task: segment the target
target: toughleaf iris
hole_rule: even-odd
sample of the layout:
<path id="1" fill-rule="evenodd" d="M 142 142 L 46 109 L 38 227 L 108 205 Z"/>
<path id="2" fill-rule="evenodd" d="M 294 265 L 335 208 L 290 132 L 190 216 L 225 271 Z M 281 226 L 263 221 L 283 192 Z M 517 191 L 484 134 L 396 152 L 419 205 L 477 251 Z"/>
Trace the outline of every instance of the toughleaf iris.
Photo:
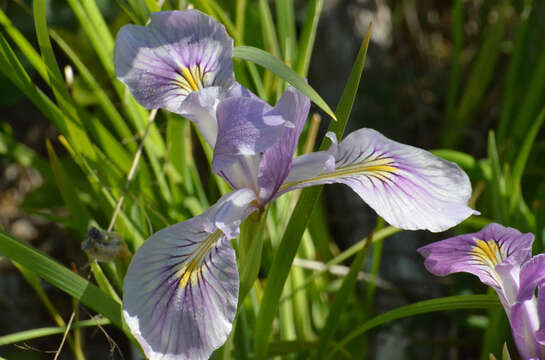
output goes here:
<path id="1" fill-rule="evenodd" d="M 467 175 L 455 164 L 442 160 L 423 150 L 395 142 L 370 129 L 361 129 L 352 133 L 339 143 L 332 133 L 327 134 L 333 143 L 328 150 L 294 157 L 299 139 L 309 112 L 310 100 L 290 86 L 275 106 L 271 106 L 235 82 L 232 70 L 232 40 L 228 38 L 223 27 L 207 16 L 197 11 L 155 13 L 148 27 L 128 26 L 121 30 L 116 43 L 116 72 L 140 103 L 149 108 L 163 108 L 181 114 L 196 122 L 207 141 L 214 149 L 212 170 L 224 178 L 233 189 L 202 214 L 184 222 L 170 226 L 151 236 L 135 254 L 125 279 L 123 303 L 124 315 L 128 325 L 150 359 L 205 359 L 228 338 L 237 310 L 239 282 L 235 253 L 229 242 L 238 236 L 241 222 L 253 212 L 264 210 L 270 202 L 288 191 L 317 184 L 342 183 L 350 187 L 382 217 L 392 225 L 406 229 L 444 230 L 457 224 L 476 212 L 466 205 L 472 190 Z"/>
<path id="2" fill-rule="evenodd" d="M 504 227 L 493 222 L 477 233 L 467 234 L 451 238 L 422 247 L 418 250 L 425 258 L 425 266 L 433 274 L 443 276 L 458 272 L 466 272 L 476 275 L 485 284 L 490 286 L 496 291 L 510 322 L 515 343 L 523 359 L 542 359 L 545 355 L 545 253 L 531 257 L 532 244 L 534 240 L 533 233 L 522 234 L 516 229 Z M 538 287 L 538 297 L 534 295 Z"/>

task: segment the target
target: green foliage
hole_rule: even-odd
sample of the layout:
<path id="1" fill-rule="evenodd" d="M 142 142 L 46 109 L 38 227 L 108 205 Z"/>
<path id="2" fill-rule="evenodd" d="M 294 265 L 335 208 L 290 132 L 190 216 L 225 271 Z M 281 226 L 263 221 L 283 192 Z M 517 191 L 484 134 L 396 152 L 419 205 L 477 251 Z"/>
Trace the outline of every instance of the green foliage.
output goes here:
<path id="1" fill-rule="evenodd" d="M 210 170 L 212 151 L 188 120 L 172 113 L 149 111 L 138 104 L 115 76 L 113 58 L 116 31 L 125 23 L 146 24 L 152 11 L 184 8 L 185 1 L 121 0 L 114 2 L 87 0 L 68 0 L 64 6 L 74 20 L 72 27 L 52 26 L 54 15 L 47 0 L 34 0 L 23 21 L 32 25 L 32 32 L 26 31 L 10 15 L 10 7 L 0 11 L 0 71 L 7 80 L 51 122 L 59 136 L 45 141 L 45 156 L 16 140 L 7 125 L 0 128 L 0 151 L 2 163 L 13 162 L 36 169 L 44 178 L 44 186 L 26 198 L 24 211 L 64 225 L 64 232 L 79 245 L 91 225 L 117 232 L 133 254 L 154 231 L 202 213 L 230 187 Z M 483 359 L 502 353 L 505 360 L 511 358 L 504 344 L 508 332 L 496 295 L 464 295 L 417 302 L 378 314 L 374 304 L 380 265 L 388 258 L 381 245 L 400 229 L 378 226 L 371 236 L 340 252 L 328 234 L 327 212 L 320 200 L 321 186 L 281 197 L 268 211 L 251 217 L 243 224 L 240 239 L 235 242 L 241 282 L 239 311 L 232 335 L 225 346 L 215 354 L 216 358 L 261 359 L 274 355 L 289 359 L 319 357 L 358 356 L 368 348 L 352 353 L 351 341 L 364 338 L 375 328 L 402 318 L 439 311 L 469 309 L 487 309 L 489 326 L 483 331 L 481 355 Z M 492 221 L 536 234 L 535 250 L 545 250 L 545 206 L 543 125 L 545 117 L 545 46 L 534 39 L 544 35 L 539 10 L 544 7 L 531 0 L 480 5 L 470 11 L 479 11 L 478 37 L 470 38 L 464 31 L 471 4 L 480 2 L 452 0 L 450 74 L 445 91 L 445 120 L 440 149 L 434 154 L 459 164 L 470 175 L 475 191 L 471 204 L 482 212 L 483 217 L 466 221 L 461 227 L 474 230 Z M 341 139 L 355 103 L 372 31 L 366 33 L 335 112 L 307 79 L 319 22 L 324 5 L 323 0 L 311 0 L 304 4 L 288 0 L 227 1 L 199 0 L 192 5 L 220 20 L 235 41 L 235 71 L 238 80 L 267 101 L 275 103 L 288 83 L 300 90 L 333 119 L 328 127 Z M 123 272 L 112 263 L 89 262 L 95 285 L 48 256 L 1 230 L 0 254 L 13 260 L 54 321 L 54 327 L 38 328 L 0 336 L 0 346 L 66 332 L 66 322 L 41 286 L 41 278 L 99 314 L 99 318 L 72 322 L 68 339 L 74 355 L 82 353 L 74 329 L 110 324 L 123 330 L 129 339 L 133 340 L 121 317 Z M 469 141 L 468 127 L 479 128 L 484 110 L 499 102 L 487 139 L 481 139 L 480 151 L 471 154 L 461 151 Z M 371 280 L 358 291 L 358 276 L 369 257 L 368 246 L 374 247 L 370 264 Z M 323 267 L 311 270 L 293 266 L 295 259 L 317 260 Z M 353 258 L 346 274 L 339 279 L 328 272 Z M 76 76 L 72 79 L 65 75 L 64 63 L 68 63 Z M 464 282 L 464 291 L 470 293 L 476 289 Z M 315 134 L 301 141 L 313 145 Z M 319 149 L 327 149 L 329 141 L 323 140 Z"/>

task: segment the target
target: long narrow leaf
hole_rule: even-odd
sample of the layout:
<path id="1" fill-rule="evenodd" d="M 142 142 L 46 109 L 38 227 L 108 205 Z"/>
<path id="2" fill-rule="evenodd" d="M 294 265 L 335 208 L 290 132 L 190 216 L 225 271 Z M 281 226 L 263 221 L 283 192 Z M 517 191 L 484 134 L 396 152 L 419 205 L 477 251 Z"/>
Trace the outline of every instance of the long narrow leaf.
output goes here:
<path id="1" fill-rule="evenodd" d="M 329 353 L 328 358 L 332 358 L 341 348 L 362 334 L 378 326 L 391 321 L 415 315 L 439 311 L 464 309 L 495 308 L 499 307 L 500 303 L 496 295 L 471 295 L 469 296 L 455 296 L 436 299 L 423 301 L 401 307 L 380 315 L 366 322 L 353 331 L 348 335 Z"/>
<path id="2" fill-rule="evenodd" d="M 248 46 L 239 46 L 234 48 L 233 52 L 233 56 L 242 59 L 250 61 L 264 67 L 292 85 L 308 97 L 318 106 L 334 119 L 338 119 L 336 116 L 328 105 L 308 83 L 293 70 L 286 65 L 280 60 L 267 52 L 260 49 Z"/>
<path id="3" fill-rule="evenodd" d="M 94 285 L 41 252 L 36 249 L 17 240 L 5 232 L 0 230 L 0 254 L 4 255 L 26 267 L 31 269 L 39 276 L 53 285 L 81 302 L 90 308 L 110 319 L 112 323 L 120 328 L 125 329 L 122 319 L 121 309 L 121 305 L 110 298 Z"/>
<path id="4" fill-rule="evenodd" d="M 59 334 L 63 334 L 66 330 L 66 327 L 43 327 L 14 333 L 2 336 L 0 336 L 0 346 L 3 346 L 16 343 L 22 342 L 33 339 L 48 336 Z M 107 325 L 111 323 L 111 321 L 105 318 L 101 318 L 97 319 L 85 320 L 81 321 L 72 323 L 70 327 L 72 329 L 76 329 L 90 327 L 95 327 L 100 326 Z"/>
<path id="5" fill-rule="evenodd" d="M 96 155 L 91 144 L 91 142 L 84 129 L 76 107 L 71 98 L 58 66 L 49 37 L 49 32 L 46 19 L 45 0 L 37 0 L 33 2 L 34 18 L 36 33 L 43 60 L 46 67 L 49 80 L 49 84 L 59 104 L 59 106 L 72 121 L 67 121 L 66 125 L 68 132 L 67 136 L 70 140 L 77 151 L 81 152 L 89 159 L 96 161 Z"/>
<path id="6" fill-rule="evenodd" d="M 297 55 L 297 63 L 295 67 L 298 74 L 303 77 L 307 77 L 311 57 L 315 40 L 318 23 L 323 5 L 323 0 L 312 0 L 307 4 L 306 16 L 300 40 L 299 41 L 299 47 Z"/>
<path id="7" fill-rule="evenodd" d="M 294 257 L 311 214 L 321 192 L 322 186 L 317 186 L 303 190 L 293 213 L 298 215 L 291 217 L 279 246 L 275 254 L 269 274 L 257 320 L 255 334 L 255 354 L 257 359 L 264 359 L 267 353 L 268 341 L 275 315 L 279 305 L 280 297 Z M 329 129 L 335 132 L 341 139 L 348 120 L 363 71 L 367 49 L 369 44 L 371 28 L 369 28 L 361 47 L 337 109 L 337 116 L 339 121 L 330 123 Z M 326 142 L 322 140 L 321 149 L 326 149 Z"/>
<path id="8" fill-rule="evenodd" d="M 325 352 L 332 338 L 336 331 L 339 324 L 340 316 L 356 284 L 358 274 L 362 268 L 368 253 L 369 246 L 371 243 L 372 236 L 369 237 L 361 251 L 360 250 L 352 263 L 348 274 L 343 281 L 340 289 L 336 294 L 328 315 L 325 326 L 323 327 L 319 342 L 318 353 L 320 357 L 325 354 Z"/>

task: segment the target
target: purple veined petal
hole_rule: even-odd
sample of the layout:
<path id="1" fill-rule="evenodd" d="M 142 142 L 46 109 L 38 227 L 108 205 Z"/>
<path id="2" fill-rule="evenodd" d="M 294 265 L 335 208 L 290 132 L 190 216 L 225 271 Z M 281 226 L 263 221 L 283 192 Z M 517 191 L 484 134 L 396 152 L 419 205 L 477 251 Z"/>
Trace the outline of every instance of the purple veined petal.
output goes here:
<path id="1" fill-rule="evenodd" d="M 498 264 L 509 264 L 513 267 L 520 267 L 521 262 L 525 261 L 530 255 L 533 238 L 530 234 L 522 234 L 514 228 L 507 228 L 495 223 L 491 223 L 477 233 L 466 234 L 433 243 L 418 249 L 419 253 L 425 258 L 424 264 L 427 270 L 438 276 L 444 276 L 458 272 L 466 272 L 478 276 L 481 281 L 497 290 L 504 305 L 510 305 L 505 301 L 507 297 L 503 293 L 503 280 L 496 270 Z"/>
<path id="2" fill-rule="evenodd" d="M 282 97 L 278 102 L 271 113 L 276 114 L 280 116 L 293 125 L 291 128 L 286 128 L 282 135 L 281 139 L 273 146 L 267 149 L 263 154 L 260 166 L 258 181 L 260 202 L 263 204 L 271 200 L 276 194 L 280 187 L 287 177 L 291 169 L 294 154 L 296 150 L 299 138 L 304 127 L 310 107 L 310 100 L 295 88 L 289 86 L 284 93 Z"/>
<path id="3" fill-rule="evenodd" d="M 214 149 L 218 133 L 218 125 L 216 116 L 218 104 L 224 100 L 233 97 L 241 97 L 253 99 L 260 99 L 242 85 L 235 81 L 227 91 L 223 91 L 217 86 L 205 88 L 199 91 L 190 93 L 185 100 L 183 106 L 179 112 L 183 116 L 196 123 L 199 130 L 209 145 Z"/>
<path id="4" fill-rule="evenodd" d="M 545 282 L 540 284 L 538 292 L 538 298 L 537 302 L 538 314 L 540 321 L 540 328 L 536 334 L 536 339 L 541 345 L 545 345 Z"/>
<path id="5" fill-rule="evenodd" d="M 219 87 L 221 91 L 227 91 L 234 81 L 232 58 L 233 41 L 227 34 L 224 27 L 212 18 L 196 10 L 185 10 L 183 11 L 167 11 L 152 13 L 149 26 L 126 25 L 118 32 L 114 53 L 115 72 L 119 80 L 125 83 L 132 94 L 140 104 L 149 109 L 164 108 L 180 114 L 183 110 L 184 101 L 189 94 L 210 87 Z"/>
<path id="6" fill-rule="evenodd" d="M 298 182 L 283 184 L 282 189 L 297 188 L 319 184 L 336 183 L 343 183 L 349 186 L 382 217 L 390 224 L 396 227 L 410 230 L 425 229 L 435 232 L 443 231 L 459 223 L 473 214 L 480 214 L 466 205 L 471 195 L 471 184 L 466 174 L 454 163 L 443 160 L 424 150 L 390 140 L 373 129 L 361 129 L 350 134 L 338 145 L 335 170 Z"/>
<path id="7" fill-rule="evenodd" d="M 259 167 L 261 159 L 260 153 L 255 155 L 238 155 L 235 160 L 230 166 L 226 167 L 222 170 L 217 171 L 217 174 L 221 176 L 233 189 L 241 189 L 245 188 L 252 189 L 255 194 L 259 193 L 257 182 L 257 178 L 259 171 Z"/>
<path id="8" fill-rule="evenodd" d="M 280 116 L 275 114 L 271 114 L 272 107 L 263 100 L 246 97 L 232 97 L 223 101 L 219 104 L 217 109 L 218 129 L 218 135 L 216 145 L 214 149 L 213 169 L 217 171 L 220 171 L 232 165 L 236 160 L 239 155 L 254 155 L 263 152 L 277 142 L 284 131 L 287 122 Z"/>
<path id="9" fill-rule="evenodd" d="M 252 99 L 257 100 L 261 100 L 258 96 L 253 93 L 248 89 L 241 84 L 236 81 L 232 84 L 232 85 L 227 91 L 224 96 L 225 100 L 226 98 L 237 97 L 243 97 Z"/>
<path id="10" fill-rule="evenodd" d="M 213 221 L 214 226 L 222 231 L 229 239 L 233 239 L 239 235 L 239 227 L 242 221 L 257 209 L 257 201 L 255 193 L 251 189 L 246 188 L 234 191 L 233 191 L 223 196 L 210 208 L 205 212 L 206 216 Z"/>
<path id="11" fill-rule="evenodd" d="M 520 273 L 520 286 L 518 294 L 518 301 L 528 300 L 534 297 L 535 291 L 537 286 L 545 280 L 545 254 L 541 254 L 535 256 L 523 264 Z M 526 234 L 532 237 L 532 241 L 534 237 L 533 234 Z"/>
<path id="12" fill-rule="evenodd" d="M 194 122 L 203 136 L 205 140 L 212 148 L 215 146 L 218 130 L 216 115 L 216 109 L 220 100 L 219 87 L 209 87 L 196 92 L 192 92 L 185 98 L 183 109 L 180 113 L 183 116 Z"/>
<path id="13" fill-rule="evenodd" d="M 261 156 L 260 154 L 278 142 L 287 126 L 291 126 L 282 116 L 272 112 L 273 108 L 262 100 L 249 97 L 231 97 L 221 102 L 217 108 L 218 132 L 212 164 L 213 170 L 225 178 L 234 188 L 249 187 L 257 191 L 257 180 Z"/>
<path id="14" fill-rule="evenodd" d="M 536 358 L 541 360 L 545 354 L 545 349 L 538 341 L 536 337 L 536 333 L 539 327 L 539 320 L 537 311 L 535 297 L 533 299 L 515 303 L 508 314 L 512 330 L 513 338 L 522 359 Z"/>
<path id="15" fill-rule="evenodd" d="M 124 282 L 123 315 L 131 331 L 142 347 L 147 357 L 152 360 L 197 359 L 207 359 L 213 351 L 224 343 L 229 335 L 236 312 L 238 298 L 239 282 L 235 253 L 229 244 L 231 237 L 235 235 L 242 219 L 252 211 L 250 191 L 242 190 L 225 195 L 222 199 L 203 214 L 199 216 L 161 230 L 150 237 L 134 255 Z"/>
<path id="16" fill-rule="evenodd" d="M 329 132 L 325 135 L 331 140 L 333 145 L 327 151 L 320 151 L 306 154 L 296 157 L 293 162 L 288 176 L 285 180 L 285 183 L 296 183 L 316 176 L 320 174 L 334 171 L 335 167 L 335 159 L 337 144 L 337 140 L 336 136 L 333 132 Z"/>

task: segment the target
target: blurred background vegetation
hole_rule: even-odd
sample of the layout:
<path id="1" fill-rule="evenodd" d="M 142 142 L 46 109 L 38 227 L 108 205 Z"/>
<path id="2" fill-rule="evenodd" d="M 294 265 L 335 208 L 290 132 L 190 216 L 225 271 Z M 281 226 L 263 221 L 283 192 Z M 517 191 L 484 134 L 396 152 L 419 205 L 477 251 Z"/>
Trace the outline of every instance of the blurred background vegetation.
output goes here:
<path id="1" fill-rule="evenodd" d="M 194 2 L 195 7 L 216 15 L 221 22 L 231 19 L 236 45 L 250 45 L 267 50 L 298 71 L 333 108 L 339 100 L 364 35 L 371 21 L 373 29 L 366 65 L 347 131 L 369 126 L 396 140 L 427 149 L 442 149 L 435 153 L 460 164 L 471 178 L 475 194 L 470 202 L 483 216 L 469 220 L 446 235 L 407 231 L 374 243 L 360 279 L 338 320 L 335 342 L 339 342 L 368 319 L 399 306 L 441 296 L 486 293 L 486 288 L 468 274 L 439 279 L 427 274 L 415 248 L 455 233 L 476 231 L 491 220 L 536 234 L 535 252 L 543 252 L 545 244 L 545 140 L 542 129 L 545 105 L 545 2 L 537 0 L 468 0 L 434 1 L 411 0 L 243 1 L 201 1 Z M 47 17 L 54 53 L 66 85 L 68 104 L 28 50 L 21 46 L 21 36 L 35 49 L 39 49 L 30 0 L 0 0 L 0 33 L 19 61 L 33 83 L 64 110 L 82 121 L 95 155 L 77 156 L 87 145 L 73 141 L 53 110 L 3 63 L 0 76 L 0 228 L 37 248 L 87 278 L 90 262 L 80 247 L 90 224 L 107 228 L 116 201 L 122 193 L 130 163 L 147 123 L 147 113 L 134 104 L 115 79 L 108 54 L 113 38 L 93 38 L 93 8 L 83 0 L 47 0 Z M 138 174 L 127 190 L 124 211 L 115 227 L 132 250 L 153 231 L 198 214 L 219 197 L 223 186 L 209 174 L 207 154 L 193 129 L 182 119 L 160 112 L 151 128 Z M 304 290 L 288 296 L 314 274 L 316 266 L 335 258 L 368 235 L 377 223 L 376 215 L 342 185 L 326 188 L 298 252 L 298 259 L 291 273 L 275 328 L 277 340 L 275 350 L 283 358 L 309 358 L 333 297 L 341 285 L 342 275 L 324 274 Z M 402 359 L 487 359 L 490 352 L 497 354 L 511 335 L 502 309 L 460 310 L 427 314 L 391 322 L 356 337 L 335 358 Z M 92 312 L 30 272 L 17 269 L 7 257 L 0 257 L 0 355 L 10 359 L 52 358 L 62 334 L 2 346 L 2 335 L 65 323 L 75 308 L 80 319 L 88 319 Z M 139 358 L 122 332 L 111 325 L 74 332 L 69 346 L 82 342 L 87 359 Z M 144 24 L 150 11 L 145 0 L 96 0 L 96 4 L 114 38 L 119 28 L 129 22 Z M 274 104 L 283 84 L 268 71 L 236 61 L 237 79 Z M 285 211 L 293 205 L 289 199 L 273 208 L 260 277 L 264 280 L 280 237 L 270 229 L 282 229 Z M 241 339 L 251 337 L 259 289 L 255 289 L 245 306 L 248 328 L 237 327 L 234 358 L 244 357 L 252 348 Z M 308 128 L 301 148 L 313 146 L 313 132 L 320 123 L 319 139 L 329 121 L 328 116 L 313 106 L 314 127 Z M 315 37 L 313 57 L 300 57 L 305 41 L 307 32 Z M 115 290 L 119 290 L 114 265 L 101 265 Z M 185 8 L 187 2 L 167 0 L 162 9 Z M 66 349 L 59 358 L 70 359 L 79 355 Z M 346 273 L 351 259 L 341 261 L 339 271 Z"/>

